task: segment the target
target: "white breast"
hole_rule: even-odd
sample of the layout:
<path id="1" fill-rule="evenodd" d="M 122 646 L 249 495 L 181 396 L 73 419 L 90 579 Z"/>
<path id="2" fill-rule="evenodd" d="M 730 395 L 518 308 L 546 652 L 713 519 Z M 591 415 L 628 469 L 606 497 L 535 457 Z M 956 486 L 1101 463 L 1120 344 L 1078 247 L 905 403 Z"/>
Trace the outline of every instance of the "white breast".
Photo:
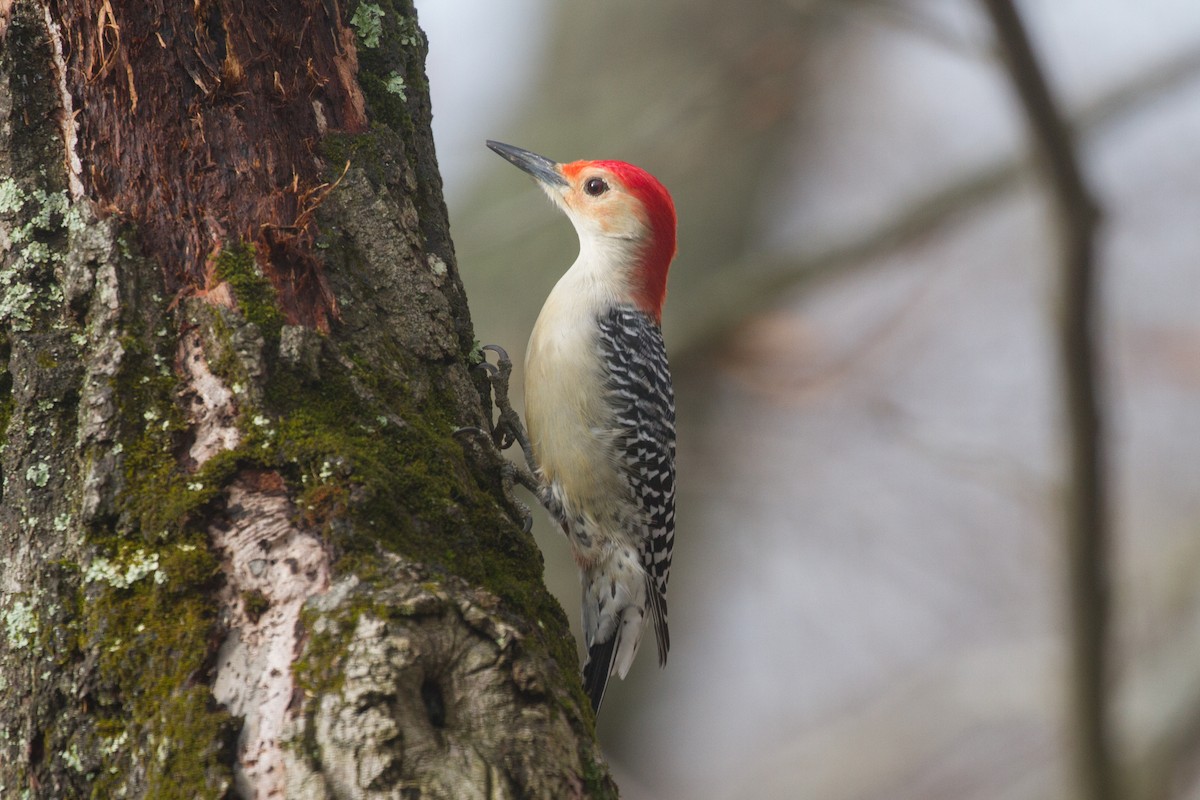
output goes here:
<path id="1" fill-rule="evenodd" d="M 622 510 L 612 507 L 616 499 L 624 497 L 612 434 L 612 421 L 605 397 L 605 371 L 599 357 L 598 313 L 620 301 L 610 283 L 590 269 L 582 259 L 566 272 L 550 294 L 534 326 L 526 356 L 525 369 L 526 421 L 536 459 L 547 481 L 557 483 L 572 507 L 567 512 L 587 514 L 597 521 L 615 518 Z"/>

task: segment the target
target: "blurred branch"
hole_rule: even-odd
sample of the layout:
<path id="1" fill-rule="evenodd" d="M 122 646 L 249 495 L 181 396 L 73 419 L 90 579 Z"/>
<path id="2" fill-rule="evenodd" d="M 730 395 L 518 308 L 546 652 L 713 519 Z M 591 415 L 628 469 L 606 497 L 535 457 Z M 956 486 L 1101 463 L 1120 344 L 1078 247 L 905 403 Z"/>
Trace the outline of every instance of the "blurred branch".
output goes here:
<path id="1" fill-rule="evenodd" d="M 679 343 L 680 359 L 686 359 L 690 351 L 702 349 L 707 345 L 727 340 L 727 333 L 749 316 L 777 303 L 785 292 L 802 284 L 809 285 L 851 269 L 872 266 L 875 258 L 929 234 L 964 212 L 993 198 L 1016 183 L 1022 161 L 1010 159 L 996 162 L 907 206 L 906 211 L 856 237 L 798 259 L 759 255 L 744 259 L 726 271 L 711 277 L 703 288 L 693 293 L 691 318 L 701 324 L 690 330 L 670 332 L 671 341 Z"/>
<path id="2" fill-rule="evenodd" d="M 872 14 L 880 21 L 898 29 L 914 33 L 940 45 L 951 52 L 977 57 L 979 53 L 986 50 L 973 31 L 963 30 L 961 25 L 956 25 L 924 3 L 906 2 L 902 0 L 859 0 L 853 4 L 842 6 L 843 10 L 864 11 Z"/>
<path id="3" fill-rule="evenodd" d="M 1109 602 L 1109 525 L 1102 416 L 1099 403 L 1100 361 L 1095 330 L 1098 326 L 1095 279 L 1095 233 L 1099 218 L 1098 208 L 1084 180 L 1068 124 L 1058 109 L 1013 0 L 982 0 L 994 24 L 998 47 L 1029 122 L 1033 153 L 1047 183 L 1056 216 L 1061 263 L 1058 317 L 1059 358 L 1062 372 L 1064 414 L 1067 425 L 1068 466 L 1065 529 L 1068 547 L 1067 564 L 1071 614 L 1072 705 L 1069 718 L 1073 735 L 1077 789 L 1086 800 L 1110 800 L 1120 796 L 1109 725 L 1107 641 Z"/>
<path id="4" fill-rule="evenodd" d="M 709 278 L 693 293 L 692 312 L 684 323 L 669 318 L 668 324 L 687 324 L 686 328 L 670 331 L 674 359 L 686 360 L 689 354 L 726 339 L 728 332 L 750 315 L 778 302 L 784 292 L 851 268 L 871 267 L 878 256 L 928 235 L 972 209 L 990 201 L 1016 186 L 1028 169 L 1029 159 L 1021 153 L 999 157 L 957 180 L 905 205 L 905 211 L 853 238 L 797 258 L 752 254 Z M 1179 52 L 1096 98 L 1071 115 L 1069 126 L 1079 134 L 1092 135 L 1107 126 L 1130 117 L 1140 109 L 1200 75 L 1200 47 Z"/>

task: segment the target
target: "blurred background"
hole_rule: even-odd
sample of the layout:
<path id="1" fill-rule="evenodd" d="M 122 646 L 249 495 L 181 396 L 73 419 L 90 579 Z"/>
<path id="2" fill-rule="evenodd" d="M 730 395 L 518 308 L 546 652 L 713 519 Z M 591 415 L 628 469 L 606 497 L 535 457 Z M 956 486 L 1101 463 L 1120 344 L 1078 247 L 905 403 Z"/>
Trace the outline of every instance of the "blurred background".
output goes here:
<path id="1" fill-rule="evenodd" d="M 644 652 L 626 682 L 611 685 L 598 731 L 626 800 L 755 798 L 1028 800 L 1067 797 L 1067 617 L 1061 499 L 1064 477 L 1053 327 L 1055 261 L 1046 194 L 1027 165 L 1023 116 L 991 45 L 991 30 L 977 3 L 960 0 L 608 0 L 417 0 L 427 36 L 435 131 L 454 237 L 478 337 L 521 354 L 541 302 L 577 252 L 573 229 L 525 177 L 483 147 L 490 137 L 559 159 L 618 158 L 647 167 L 674 192 L 681 236 L 664 322 L 678 392 L 678 532 L 670 598 L 673 649 L 666 671 Z M 1020 6 L 1064 110 L 1075 125 L 1088 180 L 1104 207 L 1100 254 L 1114 524 L 1113 698 L 1117 751 L 1138 799 L 1200 798 L 1200 7 L 1195 0 L 1045 0 Z M 537 512 L 537 534 L 547 558 L 547 581 L 575 619 L 579 586 L 565 540 Z"/>

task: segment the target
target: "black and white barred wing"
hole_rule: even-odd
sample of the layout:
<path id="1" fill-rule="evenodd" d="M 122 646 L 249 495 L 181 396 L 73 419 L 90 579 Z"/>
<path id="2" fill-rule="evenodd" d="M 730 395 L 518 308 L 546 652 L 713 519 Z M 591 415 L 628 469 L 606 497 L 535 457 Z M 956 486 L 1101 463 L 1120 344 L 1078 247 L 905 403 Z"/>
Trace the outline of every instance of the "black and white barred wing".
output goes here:
<path id="1" fill-rule="evenodd" d="M 669 644 L 667 620 L 666 591 L 671 564 L 675 522 L 675 413 L 673 389 L 661 330 L 650 316 L 631 306 L 616 306 L 601 321 L 601 343 L 610 372 L 607 388 L 618 418 L 617 448 L 624 461 L 633 503 L 640 512 L 639 530 L 636 536 L 642 561 L 648 576 L 647 592 L 657 638 L 660 663 L 665 663 Z"/>

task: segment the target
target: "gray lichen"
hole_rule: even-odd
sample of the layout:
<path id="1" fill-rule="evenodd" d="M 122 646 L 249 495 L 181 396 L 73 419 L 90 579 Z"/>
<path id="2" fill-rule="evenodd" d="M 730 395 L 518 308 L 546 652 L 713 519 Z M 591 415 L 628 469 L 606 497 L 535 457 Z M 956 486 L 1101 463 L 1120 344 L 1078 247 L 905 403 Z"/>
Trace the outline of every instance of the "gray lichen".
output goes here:
<path id="1" fill-rule="evenodd" d="M 455 580 L 432 582 L 415 567 L 393 559 L 392 588 L 375 591 L 354 580 L 341 580 L 328 595 L 310 602 L 308 615 L 313 633 L 299 676 L 315 700 L 287 731 L 288 796 L 300 798 L 353 797 L 381 800 L 417 790 L 429 800 L 488 800 L 506 797 L 585 797 L 584 770 L 571 725 L 546 687 L 557 682 L 547 672 L 557 669 L 549 659 L 527 652 L 522 635 L 503 618 L 498 599 Z M 531 753 L 524 743 L 538 741 L 537 753 Z"/>

